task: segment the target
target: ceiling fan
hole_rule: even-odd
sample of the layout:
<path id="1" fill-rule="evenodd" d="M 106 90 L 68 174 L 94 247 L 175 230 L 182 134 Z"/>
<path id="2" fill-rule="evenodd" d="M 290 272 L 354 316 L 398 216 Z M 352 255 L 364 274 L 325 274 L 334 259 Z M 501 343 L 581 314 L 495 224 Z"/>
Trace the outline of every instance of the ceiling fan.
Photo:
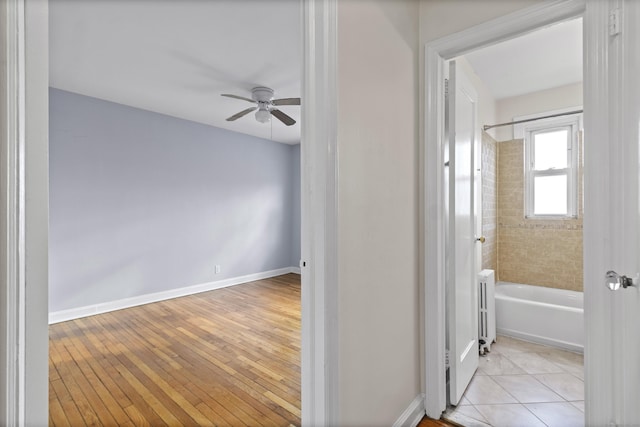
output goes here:
<path id="1" fill-rule="evenodd" d="M 275 107 L 283 105 L 300 105 L 300 98 L 291 98 L 273 99 L 274 93 L 273 89 L 265 87 L 254 87 L 251 92 L 251 99 L 244 97 L 231 94 L 221 94 L 221 96 L 244 100 L 258 105 L 251 107 L 233 115 L 226 119 L 228 121 L 234 121 L 257 109 L 255 116 L 257 121 L 263 123 L 267 123 L 272 115 L 288 126 L 295 124 L 295 120 Z"/>

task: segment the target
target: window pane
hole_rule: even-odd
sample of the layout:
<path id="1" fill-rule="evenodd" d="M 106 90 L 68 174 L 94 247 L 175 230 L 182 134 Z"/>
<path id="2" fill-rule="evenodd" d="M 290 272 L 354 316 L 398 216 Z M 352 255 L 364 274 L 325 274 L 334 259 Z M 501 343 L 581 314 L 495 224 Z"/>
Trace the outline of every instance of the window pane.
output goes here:
<path id="1" fill-rule="evenodd" d="M 567 175 L 559 175 L 557 176 L 550 176 L 534 177 L 534 215 L 568 215 L 567 196 Z"/>
<path id="2" fill-rule="evenodd" d="M 562 129 L 549 132 L 543 132 L 534 134 L 534 170 L 562 169 L 567 167 L 567 161 L 568 139 L 569 133 L 567 129 Z"/>

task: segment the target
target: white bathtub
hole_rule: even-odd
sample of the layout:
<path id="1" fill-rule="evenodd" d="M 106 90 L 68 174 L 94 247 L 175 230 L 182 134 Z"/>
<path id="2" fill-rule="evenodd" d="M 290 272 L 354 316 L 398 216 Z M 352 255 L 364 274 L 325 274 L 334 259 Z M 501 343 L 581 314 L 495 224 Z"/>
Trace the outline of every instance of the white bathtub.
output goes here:
<path id="1" fill-rule="evenodd" d="M 525 340 L 567 349 L 572 351 L 583 352 L 584 344 L 583 293 L 579 292 L 497 281 L 495 291 L 497 333 Z"/>

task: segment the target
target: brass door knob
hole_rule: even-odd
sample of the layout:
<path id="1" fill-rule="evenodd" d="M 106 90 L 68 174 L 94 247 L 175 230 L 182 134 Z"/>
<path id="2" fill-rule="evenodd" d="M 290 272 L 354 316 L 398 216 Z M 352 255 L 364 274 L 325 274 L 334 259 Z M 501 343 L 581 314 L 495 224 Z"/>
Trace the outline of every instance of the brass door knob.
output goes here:
<path id="1" fill-rule="evenodd" d="M 476 238 L 476 241 L 480 241 L 478 242 L 483 243 L 486 241 L 486 238 L 483 236 Z"/>

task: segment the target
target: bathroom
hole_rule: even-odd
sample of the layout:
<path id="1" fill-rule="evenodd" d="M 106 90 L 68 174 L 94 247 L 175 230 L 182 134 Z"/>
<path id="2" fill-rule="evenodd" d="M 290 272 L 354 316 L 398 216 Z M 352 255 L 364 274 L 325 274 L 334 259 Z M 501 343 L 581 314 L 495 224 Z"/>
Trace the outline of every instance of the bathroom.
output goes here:
<path id="1" fill-rule="evenodd" d="M 482 268 L 496 271 L 497 289 L 497 316 L 499 332 L 528 340 L 557 346 L 579 352 L 583 351 L 584 335 L 582 315 L 576 315 L 574 310 L 564 310 L 556 315 L 556 310 L 548 310 L 543 316 L 544 307 L 521 304 L 514 301 L 519 298 L 564 306 L 573 309 L 582 309 L 583 269 L 582 114 L 568 115 L 513 125 L 513 131 L 507 127 L 496 128 L 496 137 L 483 133 L 481 157 L 483 220 L 482 229 L 486 240 L 483 246 Z M 543 111 L 543 115 L 553 115 L 582 110 L 582 83 L 574 83 L 543 91 L 497 101 L 498 111 L 516 112 L 515 116 L 526 116 L 526 107 Z M 527 183 L 527 175 L 536 171 L 525 171 L 527 160 L 525 137 L 536 138 L 536 161 L 540 164 L 538 157 L 547 156 L 541 169 L 550 168 L 554 174 L 532 177 Z M 553 180 L 548 187 L 534 192 L 532 186 L 545 179 Z M 558 336 L 558 329 L 571 321 L 574 334 L 567 332 Z M 546 289 L 521 288 L 517 292 L 512 284 L 523 284 Z M 514 324 L 513 313 L 520 313 L 521 325 Z M 557 193 L 562 203 L 552 206 Z M 536 315 L 532 318 L 522 319 L 529 312 Z M 566 175 L 557 174 L 563 167 L 567 170 Z M 536 207 L 528 207 L 535 198 Z M 539 207 L 543 202 L 551 205 Z M 556 156 L 556 147 L 561 156 Z M 548 184 L 540 182 L 540 187 Z"/>
<path id="2" fill-rule="evenodd" d="M 455 60 L 468 77 L 478 94 L 478 121 L 483 128 L 480 147 L 476 147 L 476 162 L 480 164 L 476 192 L 480 194 L 476 229 L 484 239 L 481 248 L 481 269 L 494 269 L 496 282 L 496 318 L 498 338 L 488 353 L 480 357 L 478 370 L 458 405 L 447 413 L 447 418 L 465 425 L 584 425 L 583 357 L 584 333 L 582 306 L 583 276 L 582 106 L 583 102 L 582 71 L 582 19 L 577 19 L 552 26 L 528 35 L 473 52 Z"/>

